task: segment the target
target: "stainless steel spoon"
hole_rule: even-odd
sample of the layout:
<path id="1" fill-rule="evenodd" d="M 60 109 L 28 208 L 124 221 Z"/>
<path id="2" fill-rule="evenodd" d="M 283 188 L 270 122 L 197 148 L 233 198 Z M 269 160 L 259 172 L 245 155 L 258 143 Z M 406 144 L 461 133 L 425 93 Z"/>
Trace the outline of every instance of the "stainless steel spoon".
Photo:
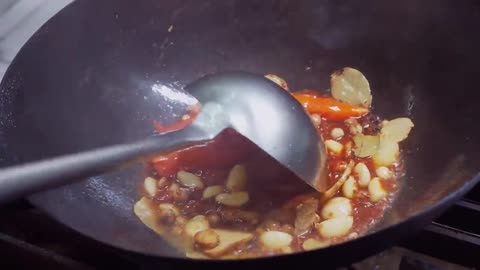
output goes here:
<path id="1" fill-rule="evenodd" d="M 320 191 L 326 191 L 326 156 L 324 146 L 310 120 L 300 104 L 288 93 L 272 82 L 262 76 L 243 72 L 230 72 L 206 76 L 185 87 L 202 105 L 201 111 L 191 125 L 181 130 L 150 137 L 133 143 L 110 146 L 5 168 L 0 169 L 0 201 L 7 201 L 50 188 L 80 180 L 86 177 L 101 174 L 153 154 L 171 151 L 210 140 L 227 128 L 232 128 L 250 140 L 308 184 Z"/>

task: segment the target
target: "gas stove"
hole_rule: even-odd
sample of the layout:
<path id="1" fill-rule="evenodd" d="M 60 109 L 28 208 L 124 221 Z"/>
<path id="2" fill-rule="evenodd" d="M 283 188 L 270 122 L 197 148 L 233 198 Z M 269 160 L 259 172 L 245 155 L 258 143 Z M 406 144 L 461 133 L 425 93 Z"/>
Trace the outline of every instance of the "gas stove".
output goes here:
<path id="1" fill-rule="evenodd" d="M 0 253 L 3 257 L 0 261 L 0 266 L 22 268 L 37 267 L 51 269 L 109 269 L 113 267 L 118 267 L 132 269 L 150 269 L 142 262 L 126 256 L 124 252 L 111 248 L 80 235 L 62 225 L 57 223 L 40 211 L 25 201 L 20 201 L 0 208 Z M 478 256 L 480 252 L 480 184 L 449 210 L 419 233 L 390 249 L 345 268 L 358 270 L 369 269 L 384 270 L 397 269 L 401 270 L 410 269 L 418 270 L 435 269 L 450 270 L 480 268 L 480 260 Z"/>

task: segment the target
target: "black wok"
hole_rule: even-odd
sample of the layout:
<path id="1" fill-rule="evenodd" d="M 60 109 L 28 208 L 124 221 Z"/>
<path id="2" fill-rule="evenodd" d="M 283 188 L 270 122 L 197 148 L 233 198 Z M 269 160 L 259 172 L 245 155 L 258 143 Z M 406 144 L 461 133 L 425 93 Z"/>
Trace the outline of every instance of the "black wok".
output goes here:
<path id="1" fill-rule="evenodd" d="M 320 250 L 297 254 L 232 262 L 194 261 L 184 258 L 143 225 L 133 214 L 132 205 L 139 198 L 138 185 L 144 171 L 141 164 L 125 170 L 91 178 L 75 184 L 34 195 L 28 200 L 60 222 L 89 237 L 123 250 L 132 256 L 157 263 L 168 263 L 235 267 L 262 266 L 270 264 L 317 264 L 325 267 L 347 264 L 379 251 L 414 233 L 452 204 L 479 181 L 480 130 L 475 117 L 480 114 L 478 87 L 480 51 L 480 38 L 477 34 L 480 6 L 476 1 L 370 1 L 253 1 L 103 0 L 79 0 L 68 6 L 40 29 L 20 51 L 4 77 L 0 90 L 0 164 L 4 166 L 141 138 L 152 133 L 152 121 L 172 122 L 185 110 L 184 106 L 165 97 L 162 93 L 179 90 L 184 85 L 207 73 L 226 70 L 244 70 L 260 73 L 274 73 L 286 78 L 293 88 L 327 89 L 330 72 L 344 66 L 352 66 L 362 71 L 370 81 L 373 91 L 375 112 L 385 117 L 408 116 L 414 120 L 416 127 L 404 146 L 407 172 L 398 198 L 379 226 L 367 235 L 356 240 Z"/>

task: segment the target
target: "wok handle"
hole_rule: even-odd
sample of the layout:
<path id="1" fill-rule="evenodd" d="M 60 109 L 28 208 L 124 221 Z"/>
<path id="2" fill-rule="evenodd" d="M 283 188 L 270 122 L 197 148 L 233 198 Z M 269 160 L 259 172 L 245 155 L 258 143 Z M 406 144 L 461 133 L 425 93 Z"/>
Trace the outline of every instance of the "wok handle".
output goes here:
<path id="1" fill-rule="evenodd" d="M 104 173 L 110 170 L 118 168 L 132 162 L 140 160 L 146 156 L 174 150 L 211 139 L 211 135 L 193 125 L 182 130 L 163 134 L 155 136 L 133 143 L 110 146 L 73 154 L 66 155 L 0 169 L 0 203 L 20 198 L 33 193 L 83 179 L 84 178 Z"/>

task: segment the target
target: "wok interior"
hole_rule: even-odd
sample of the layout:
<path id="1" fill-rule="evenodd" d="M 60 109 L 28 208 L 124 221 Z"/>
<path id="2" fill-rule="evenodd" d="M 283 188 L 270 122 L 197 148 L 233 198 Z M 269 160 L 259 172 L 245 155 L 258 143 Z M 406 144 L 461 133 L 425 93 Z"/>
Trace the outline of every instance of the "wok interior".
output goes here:
<path id="1" fill-rule="evenodd" d="M 480 111 L 477 105 L 478 49 L 480 43 L 474 21 L 475 10 L 468 1 L 436 1 L 434 5 L 425 2 L 407 1 L 391 3 L 373 1 L 367 5 L 362 1 L 141 1 L 132 6 L 129 0 L 113 1 L 78 1 L 61 12 L 36 34 L 22 50 L 8 71 L 0 90 L 1 164 L 6 165 L 109 144 L 129 141 L 153 134 L 152 121 L 171 122 L 182 115 L 185 105 L 177 100 L 182 86 L 205 74 L 225 70 L 243 70 L 260 73 L 273 73 L 284 77 L 293 89 L 304 88 L 323 90 L 329 86 L 329 74 L 339 68 L 349 65 L 361 70 L 371 83 L 374 111 L 385 118 L 407 116 L 413 119 L 415 128 L 403 146 L 407 174 L 404 178 L 404 186 L 394 206 L 378 228 L 390 227 L 426 209 L 446 196 L 452 194 L 474 177 L 478 168 L 479 146 L 476 139 L 480 133 L 474 118 Z M 125 249 L 165 256 L 180 256 L 140 223 L 134 216 L 132 206 L 139 197 L 138 184 L 143 177 L 142 164 L 134 167 L 33 196 L 30 200 L 60 221 L 89 236 Z"/>

